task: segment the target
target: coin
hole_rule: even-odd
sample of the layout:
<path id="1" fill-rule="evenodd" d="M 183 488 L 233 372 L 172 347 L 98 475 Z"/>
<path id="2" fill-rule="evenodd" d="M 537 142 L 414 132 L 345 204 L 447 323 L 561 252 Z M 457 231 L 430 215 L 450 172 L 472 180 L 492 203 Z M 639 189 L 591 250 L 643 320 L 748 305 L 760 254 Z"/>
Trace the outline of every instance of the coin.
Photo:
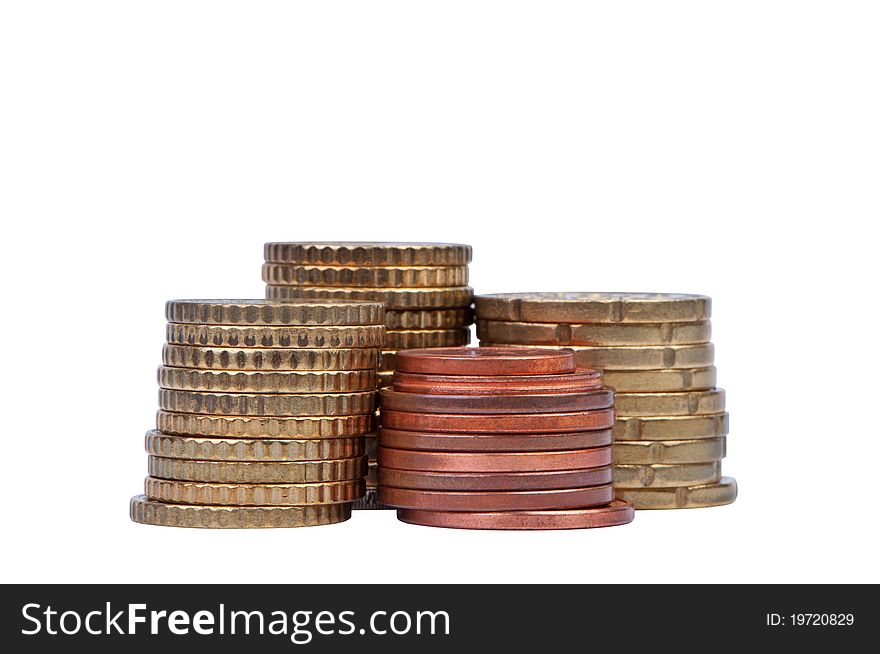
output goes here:
<path id="1" fill-rule="evenodd" d="M 262 269 L 263 282 L 274 285 L 310 286 L 388 288 L 398 288 L 447 287 L 462 286 L 468 283 L 468 266 L 382 267 L 355 267 L 296 265 L 273 263 L 264 263 Z"/>
<path id="2" fill-rule="evenodd" d="M 146 433 L 145 448 L 148 454 L 166 458 L 209 461 L 311 461 L 360 457 L 366 453 L 364 437 L 343 437 L 323 439 L 242 439 L 232 438 L 226 439 L 180 436 L 152 430 Z"/>
<path id="3" fill-rule="evenodd" d="M 565 349 L 573 351 L 578 366 L 606 370 L 639 370 L 681 368 L 695 368 L 712 366 L 714 362 L 714 345 L 710 344 L 673 346 L 639 347 L 622 346 L 616 347 L 569 346 Z M 480 347 L 496 348 L 497 347 L 526 349 L 528 346 L 480 342 Z M 559 351 L 560 346 L 543 346 L 548 349 Z"/>
<path id="4" fill-rule="evenodd" d="M 697 322 L 710 319 L 711 301 L 707 296 L 695 295 L 656 293 L 627 293 L 551 292 L 547 293 L 511 293 L 479 296 L 475 297 L 477 318 L 481 320 L 497 320 L 527 322 L 576 323 L 620 323 Z"/>
<path id="5" fill-rule="evenodd" d="M 712 389 L 714 390 L 671 393 L 619 393 L 615 395 L 615 404 L 618 415 L 626 417 L 639 416 L 668 416 L 718 414 L 723 412 L 725 408 L 725 393 L 723 389 Z"/>
<path id="6" fill-rule="evenodd" d="M 445 329 L 469 326 L 473 321 L 472 311 L 470 307 L 454 309 L 422 310 L 387 310 L 385 314 L 385 324 L 388 329 L 404 330 L 419 329 Z"/>
<path id="7" fill-rule="evenodd" d="M 497 414 L 501 413 L 520 414 L 536 412 L 571 412 L 610 408 L 614 406 L 614 393 L 609 389 L 597 389 L 578 393 L 469 395 L 428 394 L 400 392 L 387 388 L 380 390 L 381 407 L 398 411 L 434 413 L 458 413 L 479 414 L 488 413 Z"/>
<path id="8" fill-rule="evenodd" d="M 168 323 L 166 329 L 167 342 L 172 344 L 204 346 L 224 348 L 330 348 L 334 349 L 357 348 L 380 348 L 384 343 L 384 327 L 380 325 L 346 326 L 263 326 L 256 327 L 212 325 L 194 325 L 178 323 Z"/>
<path id="9" fill-rule="evenodd" d="M 377 489 L 368 487 L 364 497 L 351 503 L 352 510 L 389 510 L 393 508 L 379 503 L 377 495 Z"/>
<path id="10" fill-rule="evenodd" d="M 576 470 L 606 466 L 611 464 L 612 456 L 611 448 L 607 446 L 593 449 L 540 452 L 509 452 L 501 453 L 479 452 L 474 453 L 466 452 L 431 452 L 395 449 L 380 446 L 378 452 L 378 462 L 381 467 L 401 470 L 439 472 L 518 472 L 564 470 Z"/>
<path id="11" fill-rule="evenodd" d="M 669 488 L 618 489 L 616 493 L 619 498 L 631 502 L 637 509 L 665 509 L 702 508 L 729 504 L 735 501 L 738 491 L 735 479 L 728 477 L 722 477 L 719 481 L 709 484 Z"/>
<path id="12" fill-rule="evenodd" d="M 721 463 L 716 461 L 702 463 L 686 464 L 617 465 L 613 467 L 614 487 L 619 488 L 640 488 L 649 487 L 662 488 L 686 486 L 700 484 L 713 483 L 719 480 L 721 475 Z"/>
<path id="13" fill-rule="evenodd" d="M 169 367 L 163 366 L 158 368 L 158 383 L 161 388 L 215 392 L 288 393 L 328 393 L 372 391 L 376 388 L 377 380 L 375 370 L 337 371 L 322 371 L 318 372 L 300 371 L 267 372 L 223 371 Z"/>
<path id="14" fill-rule="evenodd" d="M 670 392 L 713 389 L 716 385 L 717 381 L 716 367 L 711 366 L 702 368 L 655 370 L 605 370 L 604 379 L 606 385 L 613 388 L 618 392 Z"/>
<path id="15" fill-rule="evenodd" d="M 613 453 L 613 460 L 615 464 L 657 464 L 662 463 L 679 464 L 696 463 L 720 460 L 726 456 L 726 437 L 712 438 L 689 440 L 642 441 L 621 441 L 614 444 Z"/>
<path id="16" fill-rule="evenodd" d="M 423 509 L 437 511 L 504 511 L 582 508 L 606 504 L 613 500 L 613 490 L 611 485 L 581 488 L 531 491 L 471 491 L 465 492 L 404 489 L 382 486 L 378 487 L 378 498 L 381 503 L 398 508 Z"/>
<path id="17" fill-rule="evenodd" d="M 528 472 L 460 472 L 456 473 L 400 470 L 382 467 L 378 471 L 378 481 L 380 486 L 425 490 L 452 491 L 506 491 L 529 490 L 550 490 L 570 488 L 578 488 L 610 484 L 612 479 L 611 466 L 579 470 L 542 471 Z"/>
<path id="18" fill-rule="evenodd" d="M 186 413 L 245 416 L 288 416 L 295 415 L 306 416 L 355 415 L 372 413 L 375 408 L 375 392 L 304 394 L 275 394 L 263 393 L 257 394 L 229 393 L 231 394 L 159 389 L 159 405 L 162 410 Z"/>
<path id="19" fill-rule="evenodd" d="M 162 526 L 202 528 L 285 528 L 323 525 L 344 522 L 350 518 L 352 507 L 348 504 L 297 506 L 262 507 L 201 506 L 181 504 L 170 504 L 148 500 L 145 496 L 139 495 L 132 498 L 130 504 L 130 519 L 137 523 Z"/>
<path id="20" fill-rule="evenodd" d="M 381 414 L 381 421 L 384 428 L 413 431 L 465 433 L 557 433 L 610 428 L 614 422 L 614 411 L 609 409 L 567 413 L 528 414 L 436 414 L 401 412 L 384 409 Z"/>
<path id="21" fill-rule="evenodd" d="M 315 299 L 326 298 L 350 301 L 355 300 L 381 302 L 387 309 L 403 310 L 420 308 L 427 309 L 462 308 L 470 306 L 473 300 L 473 289 L 468 286 L 437 288 L 398 288 L 394 289 L 378 288 L 350 288 L 307 286 L 288 286 L 266 285 L 266 297 L 271 300 L 282 301 L 301 299 Z"/>
<path id="22" fill-rule="evenodd" d="M 251 462 L 211 461 L 199 461 L 151 456 L 148 460 L 148 474 L 155 478 L 198 482 L 255 484 L 298 484 L 353 480 L 363 477 L 367 471 L 367 460 L 365 456 L 342 459 L 315 461 Z"/>
<path id="23" fill-rule="evenodd" d="M 515 351 L 505 348 L 484 348 L 440 348 L 398 351 L 395 357 L 395 371 L 426 374 L 461 375 L 477 375 L 558 374 L 575 372 L 574 355 L 570 352 L 563 350 L 558 351 L 522 348 Z"/>
<path id="24" fill-rule="evenodd" d="M 727 435 L 729 431 L 729 413 L 720 413 L 713 415 L 687 416 L 675 417 L 618 417 L 613 430 L 615 440 L 681 440 L 709 438 Z"/>
<path id="25" fill-rule="evenodd" d="M 480 340 L 497 343 L 509 343 L 533 345 L 633 346 L 692 344 L 708 343 L 711 339 L 711 327 L 709 321 L 690 323 L 621 323 L 607 324 L 597 323 L 587 324 L 520 322 L 481 320 L 477 322 L 477 333 Z"/>
<path id="26" fill-rule="evenodd" d="M 324 265 L 387 266 L 418 266 L 422 265 L 443 266 L 465 265 L 471 261 L 472 249 L 469 245 L 449 243 L 339 242 L 271 242 L 264 245 L 264 257 L 267 262 Z"/>
<path id="27" fill-rule="evenodd" d="M 348 502 L 363 496 L 365 489 L 365 483 L 363 479 L 343 481 L 305 484 L 231 484 L 194 482 L 158 479 L 147 476 L 145 480 L 145 495 L 152 500 L 182 504 L 202 504 L 226 506 L 294 506 Z"/>
<path id="28" fill-rule="evenodd" d="M 349 416 L 279 417 L 204 416 L 192 414 L 161 411 L 157 411 L 157 429 L 162 432 L 178 435 L 214 438 L 281 439 L 289 438 L 302 439 L 320 439 L 355 436 L 368 432 L 373 425 L 373 416 L 368 414 Z"/>
<path id="29" fill-rule="evenodd" d="M 322 299 L 318 301 L 303 301 L 279 303 L 268 300 L 173 300 L 166 303 L 166 317 L 168 322 L 175 323 L 226 325 L 357 325 L 384 324 L 384 307 L 377 302 L 334 301 Z"/>
<path id="30" fill-rule="evenodd" d="M 381 428 L 379 439 L 384 447 L 403 449 L 454 452 L 471 452 L 476 451 L 509 452 L 567 450 L 587 449 L 606 446 L 612 443 L 611 429 L 565 433 L 520 433 L 508 434 L 478 433 L 474 434 L 460 433 L 432 433 Z"/>
<path id="31" fill-rule="evenodd" d="M 574 393 L 592 391 L 602 386 L 602 375 L 599 371 L 582 368 L 573 373 L 557 375 L 452 375 L 421 374 L 398 372 L 393 379 L 395 391 L 417 393 L 463 395 L 469 394 L 480 395 L 532 393 L 538 394 L 549 393 Z"/>
<path id="32" fill-rule="evenodd" d="M 394 349 L 417 348 L 433 348 L 457 346 L 464 346 L 470 344 L 470 330 L 466 327 L 456 329 L 428 330 L 390 330 L 386 331 L 384 347 Z"/>
<path id="33" fill-rule="evenodd" d="M 286 371 L 360 370 L 375 369 L 378 363 L 379 350 L 366 348 L 350 349 L 309 349 L 301 348 L 279 349 L 249 348 L 239 349 L 190 346 L 167 344 L 163 346 L 162 358 L 164 366 L 245 371 L 249 370 Z"/>
<path id="34" fill-rule="evenodd" d="M 614 501 L 605 506 L 583 509 L 531 511 L 480 512 L 449 512 L 402 509 L 398 511 L 398 519 L 411 524 L 427 526 L 464 529 L 515 530 L 549 530 L 595 528 L 629 524 L 634 518 L 633 506 L 621 501 Z"/>

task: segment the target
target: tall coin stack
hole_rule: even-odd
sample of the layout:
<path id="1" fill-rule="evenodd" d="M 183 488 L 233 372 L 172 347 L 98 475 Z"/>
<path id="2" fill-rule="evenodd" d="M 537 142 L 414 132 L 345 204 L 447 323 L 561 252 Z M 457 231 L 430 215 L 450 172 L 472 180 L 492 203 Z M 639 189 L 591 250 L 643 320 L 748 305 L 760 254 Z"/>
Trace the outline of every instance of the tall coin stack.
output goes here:
<path id="1" fill-rule="evenodd" d="M 419 525 L 475 529 L 567 529 L 620 525 L 633 520 L 632 506 L 613 499 L 611 460 L 614 393 L 603 385 L 599 371 L 576 368 L 574 354 L 568 351 L 492 348 L 453 348 L 398 351 L 393 387 L 381 389 L 382 412 L 378 454 L 379 502 L 399 509 L 398 518 Z"/>
<path id="2" fill-rule="evenodd" d="M 338 523 L 350 518 L 352 502 L 364 496 L 366 465 L 364 434 L 370 429 L 376 402 L 376 369 L 384 336 L 384 307 L 378 303 L 322 300 L 282 303 L 259 300 L 179 300 L 166 303 L 167 343 L 163 349 L 163 364 L 158 371 L 160 409 L 157 416 L 157 429 L 146 433 L 149 475 L 145 482 L 145 494 L 131 498 L 130 511 L 132 521 L 154 525 L 220 528 L 293 527 Z"/>
<path id="3" fill-rule="evenodd" d="M 467 345 L 470 341 L 473 289 L 468 286 L 468 266 L 473 252 L 469 245 L 440 243 L 326 242 L 275 242 L 265 244 L 262 277 L 267 284 L 266 297 L 275 300 L 326 298 L 382 302 L 385 306 L 386 335 L 379 371 L 379 386 L 390 385 L 393 372 L 394 352 L 409 348 L 445 347 Z M 355 508 L 383 508 L 375 502 L 376 473 L 375 451 L 376 443 L 375 433 L 367 437 L 370 466 L 367 498 L 355 504 Z"/>
<path id="4" fill-rule="evenodd" d="M 737 494 L 736 480 L 721 475 L 721 459 L 725 456 L 728 427 L 724 390 L 715 387 L 716 374 L 710 324 L 711 300 L 705 296 L 672 294 L 604 293 L 512 293 L 476 297 L 477 332 L 481 345 L 573 349 L 578 365 L 604 370 L 605 383 L 616 390 L 616 422 L 614 428 L 614 484 L 616 497 L 630 502 L 636 509 L 665 509 L 707 507 L 733 503 Z"/>

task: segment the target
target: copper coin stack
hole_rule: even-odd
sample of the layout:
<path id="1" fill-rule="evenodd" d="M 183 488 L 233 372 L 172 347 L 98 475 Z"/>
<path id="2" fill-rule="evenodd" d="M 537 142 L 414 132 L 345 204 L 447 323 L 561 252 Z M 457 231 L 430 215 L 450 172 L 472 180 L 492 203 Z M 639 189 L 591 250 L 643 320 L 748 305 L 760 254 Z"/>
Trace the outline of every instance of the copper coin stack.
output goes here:
<path id="1" fill-rule="evenodd" d="M 327 298 L 381 302 L 386 306 L 385 320 L 386 334 L 379 370 L 379 387 L 390 385 L 393 372 L 394 353 L 401 349 L 458 346 L 469 344 L 472 312 L 473 289 L 468 286 L 472 249 L 469 245 L 443 243 L 345 242 L 272 242 L 265 244 L 262 277 L 267 284 L 266 297 L 274 300 Z M 355 504 L 355 508 L 384 508 L 376 502 L 375 433 L 367 436 L 370 465 L 367 497 Z"/>
<path id="2" fill-rule="evenodd" d="M 577 368 L 573 352 L 503 348 L 447 348 L 397 352 L 393 387 L 380 390 L 381 411 L 378 454 L 379 502 L 399 509 L 398 519 L 414 524 L 471 529 L 569 529 L 627 524 L 634 517 L 631 505 L 613 499 L 611 455 L 614 393 L 603 384 L 599 371 Z"/>
<path id="3" fill-rule="evenodd" d="M 337 523 L 349 519 L 353 501 L 364 497 L 367 464 L 364 434 L 371 428 L 376 404 L 376 371 L 384 338 L 384 308 L 380 303 L 322 300 L 280 303 L 263 300 L 177 300 L 166 303 L 167 337 L 158 374 L 160 390 L 156 429 L 146 433 L 149 475 L 145 482 L 145 493 L 131 499 L 130 510 L 132 521 L 154 525 L 217 528 L 295 527 Z"/>
<path id="4" fill-rule="evenodd" d="M 617 498 L 626 500 L 638 509 L 666 509 L 707 507 L 733 503 L 737 494 L 736 480 L 721 475 L 721 459 L 725 456 L 728 427 L 724 390 L 716 388 L 716 374 L 710 324 L 711 302 L 707 296 L 675 294 L 617 293 L 512 293 L 476 297 L 477 331 L 481 346 L 541 347 L 550 349 L 571 348 L 579 365 L 603 370 L 605 383 L 616 390 L 616 421 L 614 428 L 614 484 Z"/>

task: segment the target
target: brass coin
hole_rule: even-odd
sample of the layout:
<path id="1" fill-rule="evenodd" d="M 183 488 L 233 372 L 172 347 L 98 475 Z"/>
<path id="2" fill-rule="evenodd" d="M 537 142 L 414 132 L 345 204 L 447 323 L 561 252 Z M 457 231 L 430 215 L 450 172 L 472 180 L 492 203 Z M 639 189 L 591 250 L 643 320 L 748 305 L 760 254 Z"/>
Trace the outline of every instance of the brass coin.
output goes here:
<path id="1" fill-rule="evenodd" d="M 608 347 L 570 346 L 566 348 L 559 346 L 531 346 L 481 342 L 480 347 L 503 347 L 532 348 L 539 347 L 557 349 L 569 349 L 575 352 L 577 366 L 609 370 L 638 370 L 691 368 L 708 367 L 714 364 L 714 344 L 634 347 L 630 346 Z"/>
<path id="2" fill-rule="evenodd" d="M 311 266 L 270 263 L 264 263 L 262 269 L 263 282 L 274 285 L 280 285 L 355 288 L 426 288 L 462 286 L 468 283 L 468 266 L 430 267 L 357 267 Z"/>
<path id="3" fill-rule="evenodd" d="M 615 488 L 644 488 L 648 487 L 665 488 L 697 485 L 717 482 L 721 477 L 721 464 L 718 460 L 704 463 L 682 464 L 613 465 L 613 478 Z"/>
<path id="4" fill-rule="evenodd" d="M 301 371 L 267 372 L 220 371 L 186 368 L 178 368 L 162 366 L 158 368 L 158 382 L 160 387 L 168 389 L 219 392 L 272 393 L 330 393 L 372 391 L 376 389 L 377 380 L 375 370 L 339 371 L 323 371 L 319 372 Z"/>
<path id="5" fill-rule="evenodd" d="M 320 439 L 254 439 L 189 437 L 163 433 L 157 430 L 150 430 L 145 435 L 145 449 L 148 454 L 165 458 L 209 461 L 313 461 L 359 457 L 366 453 L 365 440 L 361 436 Z M 375 441 L 372 449 L 375 456 Z"/>
<path id="6" fill-rule="evenodd" d="M 469 245 L 449 243 L 363 242 L 271 242 L 264 245 L 264 259 L 268 262 L 299 264 L 357 266 L 446 266 L 465 265 L 471 261 L 472 249 Z"/>
<path id="7" fill-rule="evenodd" d="M 708 415 L 672 417 L 618 417 L 613 429 L 614 440 L 684 440 L 708 438 L 723 436 L 729 434 L 729 413 L 720 413 L 713 415 Z"/>
<path id="8" fill-rule="evenodd" d="M 199 461 L 151 456 L 148 459 L 148 474 L 154 478 L 184 481 L 219 483 L 262 484 L 295 484 L 318 483 L 353 480 L 363 477 L 367 470 L 367 460 L 365 456 L 342 459 L 314 461 L 254 462 L 209 461 Z"/>
<path id="9" fill-rule="evenodd" d="M 708 390 L 716 387 L 717 379 L 717 372 L 715 366 L 701 368 L 654 370 L 604 370 L 604 380 L 606 385 L 612 387 L 618 392 L 670 392 L 700 390 Z"/>
<path id="10" fill-rule="evenodd" d="M 202 528 L 289 528 L 324 525 L 344 522 L 351 517 L 351 504 L 270 507 L 204 506 L 165 503 L 148 500 L 145 496 L 139 495 L 132 498 L 130 504 L 130 517 L 133 522 L 159 526 Z"/>
<path id="11" fill-rule="evenodd" d="M 437 288 L 398 288 L 394 289 L 378 288 L 350 288 L 303 286 L 288 286 L 266 285 L 266 297 L 278 301 L 285 301 L 291 299 L 314 299 L 325 298 L 341 300 L 366 300 L 383 303 L 387 309 L 403 310 L 414 309 L 468 308 L 473 300 L 473 289 L 468 286 Z"/>
<path id="12" fill-rule="evenodd" d="M 718 482 L 701 485 L 687 486 L 675 488 L 625 489 L 616 489 L 615 493 L 618 499 L 632 503 L 635 509 L 670 509 L 703 508 L 729 504 L 735 501 L 738 491 L 735 479 L 728 477 L 722 477 Z"/>
<path id="13" fill-rule="evenodd" d="M 470 307 L 454 309 L 420 310 L 387 310 L 385 316 L 385 324 L 388 329 L 404 330 L 417 329 L 445 329 L 469 326 L 473 321 L 472 309 Z"/>
<path id="14" fill-rule="evenodd" d="M 712 438 L 689 440 L 642 441 L 623 441 L 615 442 L 613 449 L 613 463 L 618 464 L 658 464 L 662 463 L 675 464 L 697 463 L 720 460 L 726 456 L 726 437 Z"/>
<path id="15" fill-rule="evenodd" d="M 406 349 L 464 346 L 470 344 L 470 330 L 466 327 L 456 329 L 430 330 L 387 330 L 385 338 L 385 348 L 394 349 Z"/>
<path id="16" fill-rule="evenodd" d="M 224 506 L 299 506 L 319 504 L 333 504 L 352 501 L 363 496 L 366 488 L 364 479 L 320 483 L 298 484 L 230 484 L 194 482 L 158 479 L 147 476 L 145 480 L 145 495 L 151 500 L 181 504 L 202 504 Z"/>
<path id="17" fill-rule="evenodd" d="M 259 300 L 173 300 L 166 303 L 166 317 L 168 322 L 177 323 L 227 325 L 257 325 L 261 326 L 282 325 L 365 325 L 384 324 L 384 307 L 376 302 L 334 301 L 329 300 L 288 302 L 282 303 Z"/>
<path id="18" fill-rule="evenodd" d="M 324 348 L 338 349 L 355 348 L 380 348 L 384 342 L 384 329 L 382 325 L 346 326 L 271 326 L 249 327 L 214 325 L 194 325 L 178 323 L 167 323 L 166 334 L 168 343 L 182 345 L 191 345 L 224 348 Z"/>
<path id="19" fill-rule="evenodd" d="M 254 417 L 201 415 L 161 411 L 157 411 L 157 427 L 159 431 L 170 434 L 211 438 L 284 439 L 320 439 L 358 436 L 373 429 L 374 416 L 370 414 L 347 416 L 283 417 Z"/>
<path id="20" fill-rule="evenodd" d="M 221 370 L 252 371 L 314 371 L 337 370 L 364 370 L 375 369 L 378 363 L 379 351 L 375 349 L 363 348 L 351 349 L 253 348 L 235 349 L 165 344 L 163 348 L 162 359 L 164 366 Z"/>
<path id="21" fill-rule="evenodd" d="M 375 392 L 304 394 L 231 394 L 159 389 L 159 407 L 164 410 L 185 413 L 244 416 L 322 416 L 371 414 L 376 408 Z"/>
<path id="22" fill-rule="evenodd" d="M 482 320 L 477 322 L 478 338 L 487 342 L 538 345 L 636 346 L 694 344 L 708 343 L 711 339 L 711 326 L 709 321 L 690 323 L 622 323 L 606 324 L 534 323 Z"/>
<path id="23" fill-rule="evenodd" d="M 615 406 L 618 416 L 622 417 L 661 416 L 678 416 L 716 414 L 724 412 L 725 406 L 725 393 L 723 389 L 714 389 L 706 391 L 696 391 L 676 393 L 616 393 L 615 398 Z"/>
<path id="24" fill-rule="evenodd" d="M 479 296 L 475 298 L 477 319 L 482 320 L 496 320 L 525 322 L 578 323 L 630 323 L 697 322 L 710 319 L 711 301 L 707 296 L 696 295 L 653 293 L 540 292 L 536 293 L 511 293 Z"/>

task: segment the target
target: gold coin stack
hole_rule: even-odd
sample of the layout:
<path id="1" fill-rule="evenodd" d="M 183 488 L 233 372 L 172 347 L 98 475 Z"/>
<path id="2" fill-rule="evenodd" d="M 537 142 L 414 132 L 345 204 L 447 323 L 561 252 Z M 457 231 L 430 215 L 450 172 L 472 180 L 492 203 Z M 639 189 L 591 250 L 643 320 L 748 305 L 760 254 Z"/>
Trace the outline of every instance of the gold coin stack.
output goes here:
<path id="1" fill-rule="evenodd" d="M 386 309 L 385 319 L 386 331 L 379 371 L 379 387 L 391 386 L 395 351 L 405 349 L 462 346 L 469 344 L 472 319 L 473 289 L 467 285 L 472 251 L 469 245 L 442 243 L 339 242 L 273 242 L 265 244 L 262 277 L 267 284 L 266 298 L 274 300 L 325 298 L 382 302 Z M 366 437 L 370 457 L 367 497 L 354 508 L 384 508 L 376 502 L 376 436 L 374 432 Z"/>
<path id="2" fill-rule="evenodd" d="M 512 293 L 476 297 L 477 332 L 481 346 L 520 346 L 574 349 L 578 365 L 603 370 L 605 383 L 615 389 L 616 424 L 614 428 L 613 473 L 616 498 L 630 502 L 636 509 L 665 509 L 707 507 L 733 503 L 738 492 L 735 479 L 721 476 L 721 459 L 725 456 L 728 427 L 724 390 L 715 387 L 714 347 L 711 343 L 711 298 L 697 295 L 622 293 Z"/>
<path id="3" fill-rule="evenodd" d="M 157 429 L 147 432 L 145 445 L 149 456 L 145 493 L 130 500 L 131 520 L 153 525 L 218 528 L 296 527 L 337 523 L 349 519 L 353 502 L 364 496 L 367 458 L 364 435 L 370 429 L 376 404 L 377 367 L 384 338 L 384 307 L 378 303 L 324 300 L 279 303 L 262 300 L 177 300 L 166 303 L 167 339 L 158 376 L 160 390 Z"/>

